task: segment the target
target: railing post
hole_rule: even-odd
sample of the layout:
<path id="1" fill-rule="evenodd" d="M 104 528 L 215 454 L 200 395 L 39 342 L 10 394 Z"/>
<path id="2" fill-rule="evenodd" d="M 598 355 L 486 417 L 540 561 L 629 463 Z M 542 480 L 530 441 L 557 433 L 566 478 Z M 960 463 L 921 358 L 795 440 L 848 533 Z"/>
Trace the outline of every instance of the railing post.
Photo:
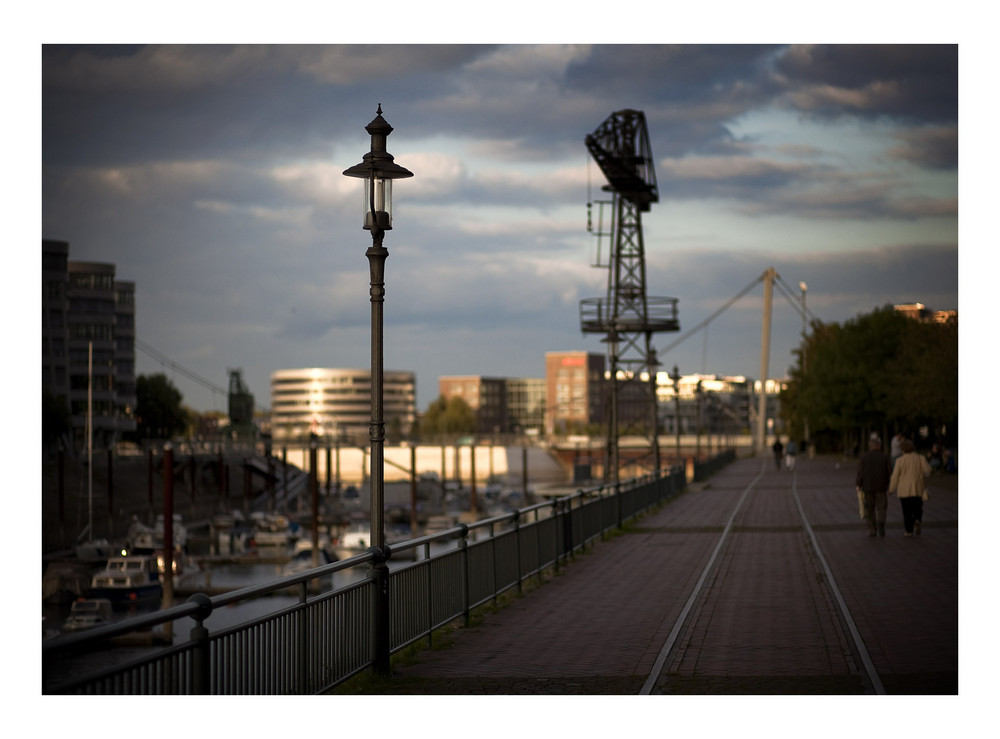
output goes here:
<path id="1" fill-rule="evenodd" d="M 298 629 L 296 670 L 297 674 L 297 692 L 304 695 L 307 691 L 306 687 L 308 683 L 308 660 L 309 648 L 307 616 L 307 609 L 303 608 L 298 611 L 296 622 Z M 304 605 L 308 600 L 308 581 L 299 584 L 299 604 Z"/>
<path id="2" fill-rule="evenodd" d="M 516 552 L 517 582 L 517 590 L 519 595 L 523 593 L 522 585 L 523 575 L 521 549 L 521 536 L 519 519 L 520 517 L 520 510 L 514 510 L 512 521 L 514 528 L 514 533 Z"/>
<path id="3" fill-rule="evenodd" d="M 555 552 L 554 561 L 554 568 L 558 574 L 560 561 L 565 544 L 560 541 L 561 522 L 561 513 L 562 505 L 559 498 L 552 500 L 552 512 L 550 516 L 553 520 Z"/>
<path id="4" fill-rule="evenodd" d="M 458 547 L 461 552 L 462 572 L 462 582 L 463 592 L 462 596 L 463 608 L 463 616 L 464 626 L 467 627 L 471 624 L 471 611 L 470 600 L 471 596 L 470 579 L 470 571 L 468 555 L 468 527 L 465 523 L 460 523 L 461 537 Z"/>
<path id="5" fill-rule="evenodd" d="M 616 502 L 617 526 L 620 530 L 623 526 L 623 510 L 621 490 L 621 486 L 620 482 L 616 482 L 614 486 L 614 493 Z"/>
<path id="6" fill-rule="evenodd" d="M 564 502 L 565 510 L 565 514 L 563 519 L 564 541 L 564 552 L 568 560 L 574 548 L 572 517 L 572 500 L 573 496 L 569 496 Z M 582 490 L 578 490 L 576 495 L 582 495 Z"/>
<path id="7" fill-rule="evenodd" d="M 211 665 L 209 631 L 204 626 L 203 622 L 211 613 L 213 609 L 210 597 L 202 593 L 195 593 L 187 601 L 198 604 L 199 609 L 193 616 L 196 622 L 190 632 L 190 639 L 193 644 L 191 684 L 192 693 L 196 695 L 208 695 L 211 691 Z"/>
<path id="8" fill-rule="evenodd" d="M 430 542 L 424 543 L 424 559 L 426 563 L 424 569 L 426 573 L 427 603 L 427 645 L 429 649 L 433 644 L 434 610 L 434 585 L 431 565 L 430 561 L 431 557 Z"/>
<path id="9" fill-rule="evenodd" d="M 371 572 L 371 576 L 375 587 L 374 632 L 374 640 L 373 667 L 376 673 L 382 676 L 390 675 L 391 633 L 390 626 L 389 573 L 387 560 L 390 555 L 388 547 L 384 550 L 372 546 L 368 551 L 372 553 L 374 557 Z"/>
<path id="10" fill-rule="evenodd" d="M 496 547 L 495 528 L 493 523 L 490 523 L 489 528 L 492 580 L 493 602 L 495 607 L 497 603 L 498 591 L 498 565 Z M 474 454 L 474 446 L 473 451 Z"/>

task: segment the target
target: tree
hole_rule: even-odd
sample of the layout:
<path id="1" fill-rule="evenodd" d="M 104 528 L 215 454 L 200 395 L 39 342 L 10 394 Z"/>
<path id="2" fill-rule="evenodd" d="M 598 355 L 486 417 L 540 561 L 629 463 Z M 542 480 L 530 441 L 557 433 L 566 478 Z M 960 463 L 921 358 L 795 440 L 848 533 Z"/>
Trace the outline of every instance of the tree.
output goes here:
<path id="1" fill-rule="evenodd" d="M 421 433 L 424 437 L 441 436 L 460 436 L 474 433 L 476 426 L 476 417 L 475 413 L 465 400 L 456 396 L 449 399 L 439 396 L 437 400 L 433 401 L 429 406 L 423 417 L 420 427 Z"/>
<path id="2" fill-rule="evenodd" d="M 181 405 L 182 395 L 165 375 L 161 373 L 149 376 L 141 375 L 137 378 L 136 385 L 137 402 L 136 406 L 137 428 L 137 435 L 140 440 L 149 439 L 167 439 L 184 432 L 188 424 L 188 414 Z"/>
<path id="3" fill-rule="evenodd" d="M 955 429 L 957 424 L 958 366 L 957 325 L 915 322 L 887 305 L 839 325 L 814 322 L 802 349 L 798 351 L 798 365 L 793 369 L 788 389 L 782 395 L 782 414 L 791 428 L 802 429 L 804 419 L 808 419 L 811 437 L 838 436 L 845 447 L 849 438 L 873 430 L 883 435 L 900 428 Z"/>

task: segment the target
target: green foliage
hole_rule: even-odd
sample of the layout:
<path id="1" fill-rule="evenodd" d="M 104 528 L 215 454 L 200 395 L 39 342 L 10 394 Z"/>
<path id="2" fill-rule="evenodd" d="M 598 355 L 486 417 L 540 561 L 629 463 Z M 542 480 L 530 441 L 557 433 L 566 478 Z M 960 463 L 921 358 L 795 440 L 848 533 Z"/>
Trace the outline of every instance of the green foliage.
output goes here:
<path id="1" fill-rule="evenodd" d="M 140 440 L 147 439 L 169 439 L 184 432 L 188 424 L 188 413 L 181 405 L 182 395 L 165 375 L 161 373 L 148 376 L 140 375 L 136 382 L 137 403 L 136 407 L 137 425 L 137 434 Z"/>
<path id="2" fill-rule="evenodd" d="M 805 343 L 805 355 L 801 350 L 787 390 L 782 395 L 782 414 L 792 429 L 802 429 L 807 418 L 812 437 L 831 433 L 835 439 L 853 436 L 865 429 L 875 430 L 902 429 L 912 432 L 920 427 L 956 429 L 958 413 L 958 324 L 923 323 L 910 319 L 888 305 L 839 325 L 814 322 Z"/>
<path id="3" fill-rule="evenodd" d="M 436 400 L 431 403 L 423 417 L 420 426 L 420 431 L 422 438 L 427 439 L 434 437 L 456 437 L 474 433 L 476 426 L 476 417 L 475 413 L 465 400 L 457 396 L 446 400 L 443 396 L 439 396 Z"/>

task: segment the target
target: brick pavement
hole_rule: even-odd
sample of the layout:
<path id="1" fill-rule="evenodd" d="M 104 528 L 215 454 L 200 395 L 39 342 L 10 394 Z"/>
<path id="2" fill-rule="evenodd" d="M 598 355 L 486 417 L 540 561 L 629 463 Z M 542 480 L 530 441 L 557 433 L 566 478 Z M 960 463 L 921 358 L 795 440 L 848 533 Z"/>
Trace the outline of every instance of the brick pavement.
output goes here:
<path id="1" fill-rule="evenodd" d="M 795 476 L 767 464 L 762 478 L 748 495 L 704 589 L 662 670 L 653 692 L 681 694 L 847 694 L 871 692 L 844 623 L 799 519 L 795 495 L 806 513 L 823 554 L 887 693 L 957 693 L 958 679 L 957 477 L 931 478 L 931 499 L 925 506 L 923 536 L 904 539 L 898 501 L 890 497 L 886 539 L 870 539 L 858 515 L 853 486 L 853 465 L 830 458 L 800 458 Z M 761 459 L 738 460 L 708 481 L 579 556 L 550 581 L 483 618 L 478 625 L 451 633 L 442 647 L 423 651 L 372 692 L 407 694 L 637 694 L 641 690 L 742 493 L 761 468 Z"/>

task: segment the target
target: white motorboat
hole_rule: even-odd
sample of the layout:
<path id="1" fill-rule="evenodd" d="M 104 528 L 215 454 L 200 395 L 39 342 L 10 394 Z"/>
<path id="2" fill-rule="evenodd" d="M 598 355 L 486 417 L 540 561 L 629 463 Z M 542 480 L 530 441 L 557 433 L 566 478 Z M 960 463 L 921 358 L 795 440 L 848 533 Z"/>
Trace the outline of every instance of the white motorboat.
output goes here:
<path id="1" fill-rule="evenodd" d="M 85 599 L 81 598 L 72 603 L 70 615 L 62 626 L 62 632 L 75 632 L 93 628 L 110 623 L 112 618 L 112 602 L 105 598 L 93 598 Z"/>
<path id="2" fill-rule="evenodd" d="M 135 519 L 128 531 L 127 538 L 130 549 L 134 551 L 149 552 L 164 549 L 164 517 L 161 513 L 156 519 L 154 526 L 150 527 Z M 187 543 L 187 531 L 180 514 L 172 514 L 172 536 L 175 549 L 185 550 Z"/>
<path id="3" fill-rule="evenodd" d="M 296 537 L 293 531 L 290 520 L 285 516 L 280 514 L 260 513 L 252 513 L 251 518 L 254 526 L 253 539 L 258 547 L 284 547 L 292 543 Z"/>

